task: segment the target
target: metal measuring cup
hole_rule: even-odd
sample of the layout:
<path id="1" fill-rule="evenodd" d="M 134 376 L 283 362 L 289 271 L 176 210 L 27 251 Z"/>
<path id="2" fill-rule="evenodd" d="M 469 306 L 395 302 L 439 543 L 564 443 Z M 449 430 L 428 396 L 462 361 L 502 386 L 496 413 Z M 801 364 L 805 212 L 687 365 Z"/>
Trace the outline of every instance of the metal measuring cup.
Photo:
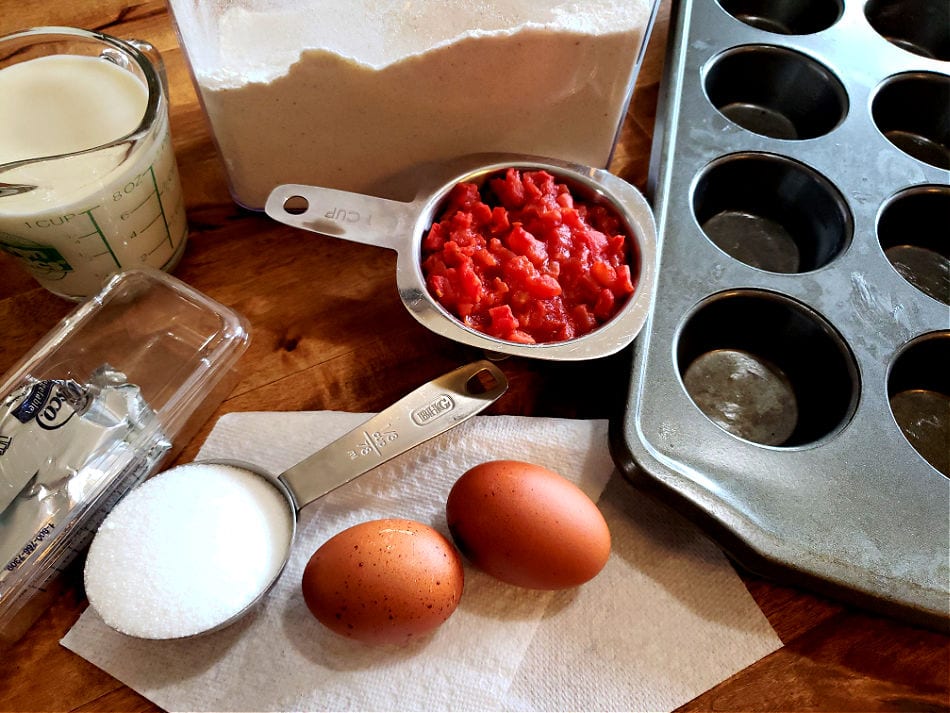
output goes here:
<path id="1" fill-rule="evenodd" d="M 400 298 L 407 309 L 423 325 L 442 336 L 495 353 L 562 361 L 591 359 L 608 356 L 629 345 L 644 326 L 655 290 L 656 227 L 651 207 L 637 188 L 607 171 L 553 159 L 517 154 L 474 154 L 451 162 L 419 168 L 417 198 L 408 203 L 334 189 L 294 184 L 279 185 L 270 193 L 264 209 L 269 217 L 289 225 L 333 237 L 395 250 L 398 254 L 396 278 Z M 566 184 L 574 195 L 590 203 L 607 205 L 619 218 L 633 242 L 631 269 L 636 289 L 615 316 L 600 327 L 577 338 L 561 342 L 522 344 L 505 341 L 469 328 L 439 304 L 428 291 L 422 271 L 421 243 L 453 187 L 460 182 L 482 183 L 511 167 L 526 170 L 546 170 Z"/>
<path id="2" fill-rule="evenodd" d="M 256 465 L 240 461 L 217 459 L 194 462 L 235 467 L 261 477 L 274 487 L 287 505 L 291 525 L 289 541 L 282 562 L 273 576 L 252 600 L 226 618 L 207 628 L 192 631 L 183 625 L 180 631 L 168 636 L 144 634 L 115 625 L 109 602 L 96 601 L 91 591 L 99 591 L 101 582 L 118 578 L 134 579 L 135 573 L 116 571 L 108 552 L 101 554 L 95 550 L 102 531 L 109 528 L 113 512 L 105 519 L 91 546 L 85 572 L 86 588 L 90 603 L 106 623 L 121 632 L 138 638 L 167 639 L 185 638 L 220 630 L 238 620 L 257 604 L 278 580 L 289 559 L 296 533 L 297 516 L 302 508 L 381 464 L 446 431 L 480 412 L 500 397 L 507 390 L 507 381 L 502 371 L 488 361 L 478 361 L 459 368 L 425 384 L 320 450 L 277 476 L 272 475 Z M 193 542 L 200 543 L 205 532 L 194 532 Z M 148 531 L 143 527 L 134 534 L 148 538 Z M 162 502 L 172 508 L 176 502 Z M 139 583 L 132 581 L 128 584 L 134 588 Z M 134 490 L 127 498 L 137 497 Z M 126 582 L 119 582 L 122 589 Z"/>

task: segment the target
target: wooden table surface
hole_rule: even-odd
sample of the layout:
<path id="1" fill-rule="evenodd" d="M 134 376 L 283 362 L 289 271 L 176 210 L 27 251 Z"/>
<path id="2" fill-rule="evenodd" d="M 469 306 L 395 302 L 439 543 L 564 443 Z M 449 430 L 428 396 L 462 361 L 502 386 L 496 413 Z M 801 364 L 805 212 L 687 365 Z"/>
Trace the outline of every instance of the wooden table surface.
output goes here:
<path id="1" fill-rule="evenodd" d="M 384 407 L 425 380 L 481 355 L 475 350 L 451 343 L 419 326 L 401 305 L 394 282 L 395 255 L 389 251 L 305 234 L 236 207 L 229 197 L 222 167 L 192 85 L 163 1 L 124 2 L 120 0 L 0 0 L 0 34 L 38 25 L 69 25 L 152 42 L 164 56 L 170 82 L 171 126 L 187 204 L 191 241 L 175 276 L 246 316 L 252 325 L 252 342 L 242 361 L 239 382 L 179 456 L 189 461 L 219 416 L 231 411 L 328 409 L 370 412 Z M 756 711 L 831 710 L 950 711 L 950 642 L 945 635 L 915 628 L 789 587 L 773 584 L 743 572 L 743 580 L 785 646 L 681 707 L 685 711 Z M 0 711 L 154 711 L 156 706 L 57 643 L 86 606 L 77 566 L 70 569 L 49 609 L 15 645 L 0 654 Z M 502 364 L 512 386 L 490 413 L 609 419 L 617 407 L 615 383 L 622 383 L 629 359 L 623 354 L 596 362 L 559 364 L 510 359 Z M 0 372 L 5 371 L 74 306 L 39 288 L 9 256 L 0 253 Z M 669 16 L 669 0 L 664 0 L 612 170 L 644 190 Z"/>

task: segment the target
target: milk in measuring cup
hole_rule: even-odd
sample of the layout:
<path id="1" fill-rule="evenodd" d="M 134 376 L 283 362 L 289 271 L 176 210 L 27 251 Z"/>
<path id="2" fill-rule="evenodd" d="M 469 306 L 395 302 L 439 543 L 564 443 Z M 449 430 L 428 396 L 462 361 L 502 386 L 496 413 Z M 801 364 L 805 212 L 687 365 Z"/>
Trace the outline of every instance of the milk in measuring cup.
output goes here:
<path id="1" fill-rule="evenodd" d="M 165 111 L 159 112 L 154 129 L 146 138 L 85 153 L 81 152 L 115 141 L 136 130 L 145 115 L 149 89 L 134 74 L 100 57 L 73 55 L 51 55 L 0 68 L 0 248 L 20 259 L 37 280 L 50 291 L 68 298 L 80 299 L 97 293 L 107 277 L 124 268 L 148 266 L 171 270 L 184 249 L 187 226 L 182 194 Z M 64 158 L 10 167 L 13 162 L 60 155 Z M 20 193 L 3 186 L 37 186 Z"/>

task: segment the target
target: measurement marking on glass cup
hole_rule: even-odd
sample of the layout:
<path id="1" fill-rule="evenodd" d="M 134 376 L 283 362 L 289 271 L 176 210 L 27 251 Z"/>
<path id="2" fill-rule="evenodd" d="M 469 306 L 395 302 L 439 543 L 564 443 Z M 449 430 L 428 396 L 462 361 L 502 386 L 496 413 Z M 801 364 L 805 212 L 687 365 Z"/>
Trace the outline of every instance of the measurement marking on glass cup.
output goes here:
<path id="1" fill-rule="evenodd" d="M 179 235 L 177 240 L 172 242 L 172 246 L 181 244 L 184 240 L 188 230 L 187 220 L 185 221 L 180 235 Z M 173 216 L 177 215 L 179 211 L 184 211 L 184 201 L 183 194 L 179 194 L 179 199 L 176 204 L 175 208 L 172 212 Z M 163 246 L 164 241 L 160 241 L 146 253 L 151 255 L 159 251 Z M 172 256 L 166 264 L 166 267 L 175 258 L 175 254 L 173 252 Z"/>
<path id="2" fill-rule="evenodd" d="M 88 216 L 90 221 L 95 229 L 109 254 L 115 263 L 116 267 L 121 267 L 121 264 L 114 252 L 112 248 L 94 217 L 92 212 L 94 208 L 91 208 L 83 212 Z"/>
<path id="3" fill-rule="evenodd" d="M 148 174 L 153 188 L 142 201 L 120 215 L 121 220 L 125 221 L 129 219 L 140 209 L 147 205 L 154 196 L 159 210 L 150 221 L 137 230 L 134 230 L 130 237 L 133 238 L 148 231 L 160 217 L 165 229 L 165 235 L 162 242 L 167 242 L 170 247 L 174 248 L 169 224 L 162 200 L 162 193 L 159 188 L 155 174 L 154 164 L 134 180 L 129 182 L 121 192 L 117 192 L 114 196 L 114 200 L 118 201 L 125 195 L 132 195 L 141 185 L 141 180 Z"/>
<path id="4" fill-rule="evenodd" d="M 159 218 L 164 216 L 161 214 L 155 214 L 149 222 L 138 231 L 133 231 L 132 238 L 139 234 L 148 231 L 151 226 L 156 223 Z M 168 233 L 167 229 L 166 230 L 166 236 Z M 166 229 L 167 225 L 166 223 Z"/>
<path id="5" fill-rule="evenodd" d="M 161 197 L 157 183 L 154 170 L 154 164 L 149 166 L 148 170 L 150 174 L 156 198 L 165 228 L 166 236 L 170 246 L 174 248 L 174 246 L 171 240 L 171 233 L 167 219 L 165 215 L 164 208 L 162 204 Z"/>
<path id="6" fill-rule="evenodd" d="M 152 194 L 150 193 L 138 204 L 129 210 L 121 214 L 120 217 L 121 220 L 126 220 L 141 207 L 148 203 L 152 196 Z"/>

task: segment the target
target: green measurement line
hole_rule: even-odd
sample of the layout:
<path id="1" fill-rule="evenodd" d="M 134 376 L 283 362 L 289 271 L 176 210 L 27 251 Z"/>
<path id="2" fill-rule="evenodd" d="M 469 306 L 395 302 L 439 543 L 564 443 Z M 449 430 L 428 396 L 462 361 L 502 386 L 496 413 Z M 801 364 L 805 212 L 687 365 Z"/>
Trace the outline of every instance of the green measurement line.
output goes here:
<path id="1" fill-rule="evenodd" d="M 140 233 L 145 233 L 150 227 L 154 223 L 162 216 L 160 214 L 156 214 L 145 226 L 140 229 Z"/>
<path id="2" fill-rule="evenodd" d="M 92 209 L 85 211 L 88 216 L 95 230 L 99 235 L 101 240 L 118 268 L 122 266 L 121 265 L 113 251 L 112 248 L 92 214 Z"/>
<path id="3" fill-rule="evenodd" d="M 127 211 L 126 215 L 130 216 L 140 208 L 145 205 L 149 201 L 150 195 L 144 199 L 144 200 L 134 207 L 128 211 Z"/>
<path id="4" fill-rule="evenodd" d="M 162 203 L 161 198 L 154 171 L 154 165 L 150 165 L 149 170 L 154 188 L 156 197 L 163 222 L 165 226 L 166 234 L 170 247 L 174 247 L 169 227 Z"/>

